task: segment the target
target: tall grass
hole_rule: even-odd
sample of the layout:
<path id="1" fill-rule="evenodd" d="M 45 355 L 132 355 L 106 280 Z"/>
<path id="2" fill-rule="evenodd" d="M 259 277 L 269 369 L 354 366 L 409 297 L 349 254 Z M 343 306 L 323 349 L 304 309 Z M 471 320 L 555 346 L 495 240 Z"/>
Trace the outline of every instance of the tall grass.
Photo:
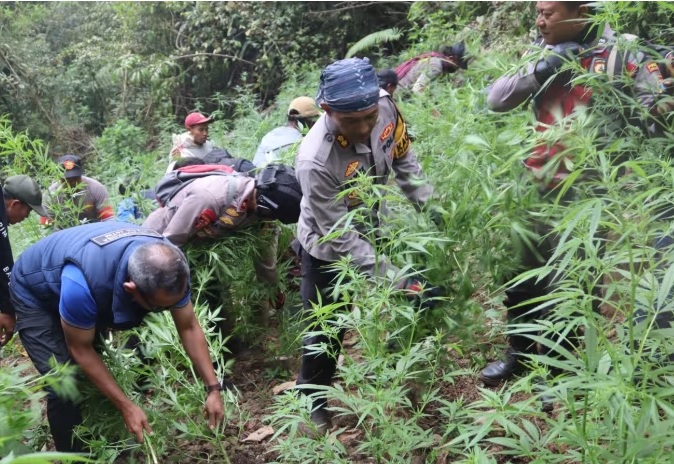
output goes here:
<path id="1" fill-rule="evenodd" d="M 558 198 L 542 204 L 522 161 L 534 145 L 533 116 L 528 106 L 500 115 L 486 110 L 486 90 L 492 79 L 525 64 L 518 54 L 521 38 L 511 44 L 504 39 L 492 49 L 481 49 L 481 40 L 465 31 L 473 58 L 468 71 L 438 79 L 423 95 L 411 95 L 397 101 L 414 137 L 413 146 L 435 192 L 433 203 L 442 212 L 443 224 L 435 226 L 426 213 L 416 213 L 394 185 L 376 187 L 366 178 L 354 188 L 367 206 L 386 198 L 391 212 L 378 228 L 377 254 L 388 256 L 401 270 L 399 278 L 419 272 L 432 284 L 446 288 L 446 296 L 434 310 L 422 310 L 404 298 L 391 282 L 373 281 L 355 272 L 347 258 L 335 265 L 340 277 L 335 291 L 345 299 L 345 305 L 319 305 L 302 316 L 319 321 L 308 330 L 333 334 L 346 328 L 351 347 L 344 352 L 335 385 L 323 389 L 336 416 L 337 429 L 324 437 L 309 438 L 298 433 L 299 425 L 309 421 L 310 401 L 291 392 L 277 397 L 265 418 L 276 430 L 270 444 L 276 462 L 445 462 L 468 463 L 533 462 L 542 463 L 671 462 L 674 409 L 672 405 L 674 371 L 667 358 L 672 351 L 672 329 L 658 329 L 654 313 L 673 309 L 674 264 L 671 249 L 655 249 L 657 239 L 672 233 L 671 219 L 661 217 L 672 206 L 674 173 L 669 156 L 674 152 L 671 117 L 661 138 L 648 137 L 641 129 L 609 130 L 619 104 L 643 116 L 637 103 L 608 83 L 576 71 L 578 80 L 594 87 L 595 109 L 570 122 L 563 140 L 574 154 L 573 173 L 561 188 L 575 198 L 570 204 Z M 234 395 L 227 396 L 227 424 L 211 435 L 198 417 L 204 396 L 168 318 L 154 315 L 138 333 L 143 349 L 157 361 L 147 367 L 123 347 L 125 339 L 114 338 L 104 347 L 105 358 L 123 389 L 147 409 L 156 434 L 142 447 L 130 442 L 120 417 L 100 402 L 79 431 L 103 459 L 112 460 L 126 453 L 149 460 L 182 455 L 178 448 L 187 441 L 202 445 L 221 463 L 236 452 L 227 437 L 241 436 L 248 416 Z M 236 323 L 235 335 L 261 340 L 265 330 L 256 325 L 254 308 L 268 300 L 271 290 L 255 282 L 252 261 L 259 248 L 258 237 L 251 231 L 212 245 L 190 247 L 187 252 L 192 266 L 192 288 L 214 358 L 225 353 L 224 340 L 212 327 L 220 301 Z M 253 97 L 243 88 L 237 104 L 237 121 L 214 123 L 213 139 L 235 155 L 250 158 L 263 133 L 284 122 L 286 104 L 297 94 L 314 95 L 318 70 L 300 71 L 285 87 L 271 112 L 262 116 Z M 527 333 L 549 352 L 529 357 L 531 372 L 496 389 L 484 388 L 476 383 L 477 371 L 501 355 L 507 333 Z M 552 318 L 505 326 L 502 301 L 504 287 L 526 278 L 556 278 L 556 289 L 538 302 L 555 310 Z M 535 240 L 531 225 L 540 219 L 549 222 L 560 243 L 554 258 L 540 268 L 520 275 L 516 257 Z M 299 356 L 299 326 L 289 324 L 273 353 Z M 439 28 L 437 14 L 417 36 L 438 44 L 452 38 L 453 30 Z M 634 7 L 620 3 L 607 5 L 597 19 L 615 18 L 623 11 L 634 16 Z M 144 374 L 155 392 L 147 397 L 132 392 L 138 375 Z M 556 407 L 550 415 L 541 411 L 541 394 L 552 395 Z M 126 173 L 124 161 L 108 154 L 111 172 Z M 144 170 L 160 159 L 150 154 L 132 165 Z M 294 230 L 284 227 L 279 250 L 286 249 Z M 577 349 L 568 349 L 561 341 L 579 336 Z M 21 148 L 25 152 L 44 158 L 44 148 Z M 360 210 L 343 222 L 368 220 Z M 632 324 L 636 314 L 645 316 L 640 324 Z M 551 130 L 546 137 L 561 136 L 561 131 Z M 503 16 L 514 17 L 509 6 Z"/>

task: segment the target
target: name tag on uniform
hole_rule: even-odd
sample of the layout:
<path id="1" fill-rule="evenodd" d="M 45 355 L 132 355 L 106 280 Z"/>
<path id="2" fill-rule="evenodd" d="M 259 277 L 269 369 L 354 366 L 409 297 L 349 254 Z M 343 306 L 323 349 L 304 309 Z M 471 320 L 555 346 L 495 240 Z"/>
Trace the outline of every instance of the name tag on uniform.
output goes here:
<path id="1" fill-rule="evenodd" d="M 104 246 L 123 238 L 138 236 L 144 236 L 158 238 L 163 238 L 163 236 L 154 230 L 146 229 L 118 229 L 120 230 L 113 231 L 91 238 L 91 241 L 100 246 Z"/>

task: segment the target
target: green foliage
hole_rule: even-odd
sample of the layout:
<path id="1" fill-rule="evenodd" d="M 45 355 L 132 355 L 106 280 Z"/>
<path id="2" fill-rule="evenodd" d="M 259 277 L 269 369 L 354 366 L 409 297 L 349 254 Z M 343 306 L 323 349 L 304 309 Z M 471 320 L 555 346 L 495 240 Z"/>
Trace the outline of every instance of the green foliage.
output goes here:
<path id="1" fill-rule="evenodd" d="M 134 125 L 130 121 L 123 119 L 119 119 L 114 125 L 107 127 L 96 141 L 95 145 L 98 151 L 99 162 L 110 158 L 118 160 L 127 160 L 135 158 L 137 155 L 145 151 L 147 147 L 148 136 L 143 129 Z"/>
<path id="2" fill-rule="evenodd" d="M 401 36 L 402 32 L 394 28 L 380 31 L 367 35 L 350 47 L 345 56 L 346 59 L 354 56 L 357 54 L 362 54 L 362 52 L 376 45 L 386 42 L 390 42 L 398 40 Z"/>
<path id="3" fill-rule="evenodd" d="M 73 395 L 73 367 L 63 366 L 46 376 L 40 376 L 29 371 L 26 366 L 0 367 L 0 435 L 0 463 L 27 463 L 50 462 L 46 459 L 54 459 L 56 455 L 52 454 L 31 454 L 31 448 L 22 442 L 29 438 L 31 426 L 40 419 L 41 411 L 41 402 L 45 395 L 43 389 L 49 387 L 64 395 Z M 64 462 L 90 462 L 69 454 L 60 454 Z M 28 442 L 34 446 L 39 444 Z M 7 352 L 6 346 L 3 351 Z"/>
<path id="4" fill-rule="evenodd" d="M 101 346 L 102 357 L 122 390 L 133 400 L 145 409 L 154 432 L 152 436 L 146 436 L 142 445 L 130 440 L 121 414 L 91 385 L 83 384 L 83 416 L 86 422 L 77 429 L 77 435 L 89 445 L 94 455 L 103 462 L 112 462 L 124 455 L 145 456 L 148 462 L 159 462 L 157 458 L 169 453 L 189 459 L 189 451 L 181 448 L 181 443 L 208 443 L 214 446 L 210 451 L 221 462 L 228 462 L 227 442 L 223 440 L 224 427 L 239 420 L 245 420 L 245 412 L 239 409 L 233 392 L 225 392 L 225 421 L 220 428 L 210 431 L 202 413 L 204 398 L 203 386 L 183 348 L 170 315 L 163 313 L 149 316 L 142 328 L 113 337 L 108 337 Z M 212 359 L 219 359 L 223 352 L 224 340 L 212 322 L 216 317 L 215 312 L 204 305 L 197 305 L 195 310 L 206 335 Z M 219 377 L 223 376 L 227 368 L 224 364 L 220 364 Z M 133 334 L 138 342 L 132 344 L 127 343 Z M 196 301 L 202 297 L 197 293 Z"/>
<path id="5" fill-rule="evenodd" d="M 339 235 L 348 224 L 364 220 L 378 237 L 375 251 L 401 268 L 395 280 L 419 274 L 447 291 L 437 308 L 422 311 L 391 282 L 368 279 L 354 271 L 347 258 L 335 266 L 339 273 L 337 292 L 347 300 L 345 305 L 316 305 L 298 321 L 284 312 L 276 315 L 281 331 L 272 342 L 257 316 L 277 290 L 255 280 L 253 262 L 267 242 L 255 228 L 216 242 L 187 246 L 197 312 L 222 375 L 229 373 L 225 337 L 215 328 L 225 318 L 233 332 L 269 355 L 297 356 L 303 326 L 310 333 L 333 334 L 347 329 L 352 348 L 344 352 L 335 385 L 322 389 L 336 415 L 337 431 L 314 439 L 298 434 L 299 425 L 309 423 L 310 399 L 293 392 L 277 397 L 265 418 L 276 430 L 269 444 L 276 462 L 543 462 L 547 463 L 670 462 L 672 437 L 672 365 L 664 360 L 673 350 L 671 329 L 656 329 L 654 312 L 670 310 L 674 274 L 671 250 L 654 249 L 654 240 L 672 232 L 670 221 L 657 218 L 672 204 L 672 126 L 665 120 L 665 137 L 649 138 L 640 130 L 617 131 L 612 118 L 618 103 L 643 116 L 635 101 L 610 85 L 576 70 L 578 81 L 592 87 L 595 109 L 541 135 L 546 141 L 560 136 L 573 154 L 572 174 L 561 187 L 574 201 L 554 198 L 542 202 L 522 163 L 536 142 L 529 107 L 501 114 L 487 111 L 484 90 L 496 76 L 515 71 L 537 56 L 519 59 L 530 37 L 534 18 L 533 3 L 419 2 L 407 6 L 318 3 L 91 4 L 78 9 L 68 4 L 15 4 L 1 6 L 3 36 L 0 46 L 0 106 L 20 129 L 59 133 L 75 126 L 101 132 L 88 168 L 108 184 L 123 182 L 134 176 L 151 185 L 164 171 L 171 132 L 186 109 L 203 108 L 219 116 L 211 131 L 213 140 L 236 155 L 251 158 L 263 134 L 284 122 L 287 105 L 296 95 L 315 95 L 320 69 L 363 35 L 393 26 L 405 28 L 412 45 L 396 61 L 465 38 L 472 58 L 469 71 L 439 78 L 426 92 L 397 102 L 414 138 L 413 147 L 435 191 L 433 205 L 444 221 L 436 228 L 426 211 L 415 212 L 394 185 L 378 186 L 364 177 L 352 189 L 367 207 L 352 211 L 331 234 Z M 195 459 L 184 450 L 187 443 L 201 446 L 212 460 L 226 462 L 240 450 L 231 445 L 245 434 L 250 415 L 233 393 L 226 396 L 227 423 L 210 433 L 201 417 L 203 391 L 167 315 L 154 315 L 137 332 L 141 351 L 155 361 L 145 365 L 125 344 L 129 334 L 108 338 L 101 352 L 123 390 L 147 411 L 155 433 L 142 446 L 131 442 L 118 412 L 89 386 L 81 392 L 91 406 L 79 432 L 102 461 L 128 457 L 149 462 Z M 0 410 L 7 433 L 0 445 L 37 447 L 45 440 L 37 428 L 40 379 L 0 370 Z M 496 389 L 475 386 L 475 372 L 500 354 L 507 333 L 529 333 L 549 354 L 530 356 L 531 373 Z M 672 7 L 665 2 L 639 3 L 602 3 L 595 21 L 612 23 L 620 32 L 638 32 L 670 44 Z M 555 308 L 555 318 L 504 327 L 500 302 L 504 286 L 526 279 L 556 277 L 557 288 L 538 303 Z M 15 133 L 7 118 L 0 123 L 0 155 L 5 161 L 2 174 L 31 172 L 46 186 L 56 174 L 45 145 L 23 132 Z M 520 275 L 517 257 L 536 240 L 533 223 L 547 219 L 560 243 L 554 258 L 543 267 Z M 28 222 L 9 232 L 22 248 L 45 232 Z M 293 228 L 281 228 L 279 274 L 285 277 Z M 391 212 L 376 229 L 367 212 L 384 199 Z M 542 392 L 556 398 L 552 416 L 539 411 Z M 290 375 L 280 364 L 265 369 L 265 380 Z M 294 306 L 300 299 L 286 279 L 280 284 Z M 568 349 L 563 342 L 580 336 L 578 349 Z M 384 8 L 391 18 L 372 20 Z M 276 103 L 261 113 L 260 101 Z M 150 391 L 137 392 L 142 377 Z M 641 312 L 645 317 L 639 325 L 630 323 Z M 338 438 L 355 433 L 352 444 Z"/>

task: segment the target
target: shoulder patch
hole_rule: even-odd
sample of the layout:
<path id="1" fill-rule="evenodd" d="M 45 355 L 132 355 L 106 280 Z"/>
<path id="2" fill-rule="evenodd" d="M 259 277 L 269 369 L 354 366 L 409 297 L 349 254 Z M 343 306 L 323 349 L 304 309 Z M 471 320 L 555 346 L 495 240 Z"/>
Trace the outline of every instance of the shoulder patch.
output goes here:
<path id="1" fill-rule="evenodd" d="M 211 209 L 204 209 L 200 214 L 196 220 L 194 226 L 195 230 L 199 231 L 207 227 L 215 221 L 215 212 Z"/>
<path id="2" fill-rule="evenodd" d="M 345 173 L 345 177 L 349 177 L 355 173 L 358 168 L 361 162 L 357 161 L 352 161 L 348 163 Z"/>
<path id="3" fill-rule="evenodd" d="M 120 229 L 115 231 L 109 232 L 89 239 L 94 243 L 100 246 L 104 246 L 123 238 L 138 236 L 144 236 L 158 238 L 163 238 L 163 236 L 154 230 L 146 229 Z"/>
<path id="4" fill-rule="evenodd" d="M 345 148 L 350 145 L 350 143 L 346 137 L 344 135 L 340 134 L 336 136 L 336 139 L 337 143 L 343 148 Z"/>
<path id="5" fill-rule="evenodd" d="M 593 72 L 596 74 L 602 74 L 606 72 L 606 60 L 603 58 L 597 58 L 594 60 L 593 67 Z"/>
<path id="6" fill-rule="evenodd" d="M 380 141 L 383 141 L 390 136 L 393 130 L 394 125 L 393 121 L 386 126 L 382 132 L 379 137 Z"/>
<path id="7" fill-rule="evenodd" d="M 399 159 L 407 155 L 410 145 L 409 135 L 408 135 L 405 122 L 400 113 L 398 113 L 394 135 L 394 140 L 395 146 L 393 152 L 393 159 Z"/>
<path id="8" fill-rule="evenodd" d="M 648 71 L 651 73 L 653 73 L 659 70 L 657 63 L 653 62 L 651 62 L 646 65 L 647 72 Z"/>

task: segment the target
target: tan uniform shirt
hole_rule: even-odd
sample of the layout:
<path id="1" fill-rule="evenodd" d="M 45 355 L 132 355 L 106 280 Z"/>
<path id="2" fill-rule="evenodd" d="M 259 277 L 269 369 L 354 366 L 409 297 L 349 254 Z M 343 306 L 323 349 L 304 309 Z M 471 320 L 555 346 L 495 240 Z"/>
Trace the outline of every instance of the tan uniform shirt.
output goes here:
<path id="1" fill-rule="evenodd" d="M 376 176 L 374 182 L 381 185 L 386 184 L 392 172 L 406 197 L 418 207 L 422 206 L 432 194 L 432 187 L 425 182 L 422 171 L 411 147 L 404 120 L 386 92 L 381 90 L 379 102 L 379 116 L 370 138 L 370 144 L 352 144 L 340 134 L 331 118 L 324 114 L 309 132 L 300 146 L 296 166 L 297 175 L 303 194 L 297 232 L 298 239 L 303 248 L 317 259 L 334 262 L 345 256 L 350 256 L 359 268 L 370 275 L 383 275 L 389 270 L 396 270 L 384 257 L 376 259 L 373 246 L 361 236 L 363 227 L 353 228 L 340 236 L 319 244 L 319 240 L 341 226 L 340 221 L 352 209 L 361 205 L 356 196 L 339 196 L 341 192 L 350 187 L 349 182 L 359 173 Z"/>
<path id="2" fill-rule="evenodd" d="M 255 187 L 255 179 L 242 175 L 215 175 L 196 179 L 181 190 L 171 199 L 168 205 L 152 212 L 142 226 L 156 230 L 177 246 L 181 246 L 194 236 L 202 238 L 220 238 L 226 235 L 233 229 L 258 222 L 257 216 L 249 214 L 247 208 Z"/>
<path id="3" fill-rule="evenodd" d="M 418 61 L 407 73 L 404 77 L 399 80 L 398 87 L 402 89 L 410 89 L 415 93 L 423 92 L 431 81 L 443 73 L 443 59 L 436 57 L 429 57 Z"/>

